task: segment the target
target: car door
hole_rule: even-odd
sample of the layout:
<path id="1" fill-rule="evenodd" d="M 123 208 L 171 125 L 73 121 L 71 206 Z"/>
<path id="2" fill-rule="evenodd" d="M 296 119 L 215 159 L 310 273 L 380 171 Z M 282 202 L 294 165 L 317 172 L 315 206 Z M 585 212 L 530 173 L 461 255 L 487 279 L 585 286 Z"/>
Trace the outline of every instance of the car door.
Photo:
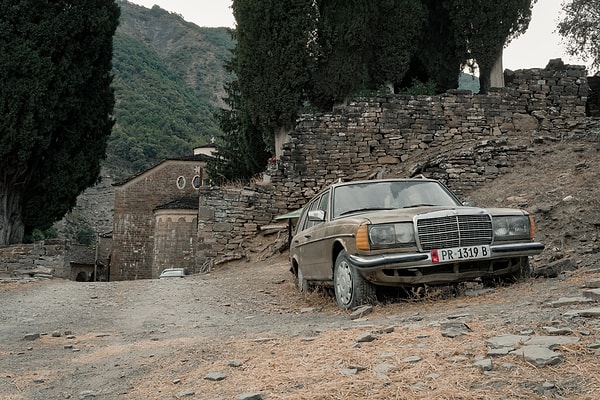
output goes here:
<path id="1" fill-rule="evenodd" d="M 293 240 L 293 245 L 296 249 L 298 264 L 305 279 L 314 280 L 328 279 L 328 275 L 323 266 L 327 264 L 328 258 L 325 249 L 324 237 L 325 229 L 325 223 L 328 219 L 328 207 L 329 190 L 311 201 L 306 207 L 306 211 L 299 223 L 298 230 Z M 318 213 L 323 218 L 315 218 Z"/>

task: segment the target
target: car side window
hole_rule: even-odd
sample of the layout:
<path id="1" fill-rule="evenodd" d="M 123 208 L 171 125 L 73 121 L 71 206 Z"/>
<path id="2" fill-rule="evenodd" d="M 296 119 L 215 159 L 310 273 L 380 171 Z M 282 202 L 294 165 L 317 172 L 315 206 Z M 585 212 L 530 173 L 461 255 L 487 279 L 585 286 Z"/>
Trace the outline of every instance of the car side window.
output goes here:
<path id="1" fill-rule="evenodd" d="M 320 199 L 318 209 L 324 211 L 326 217 L 327 219 L 328 212 L 328 208 L 329 192 L 325 192 Z"/>
<path id="2" fill-rule="evenodd" d="M 309 206 L 308 211 L 313 211 L 319 209 L 318 207 L 320 202 L 321 197 L 317 199 L 315 199 Z M 310 220 L 307 216 L 306 220 L 306 224 L 304 229 L 306 229 L 310 228 L 314 226 L 319 223 L 316 221 L 310 221 Z"/>
<path id="3" fill-rule="evenodd" d="M 298 231 L 303 231 L 311 227 L 311 222 L 313 221 L 309 221 L 308 215 L 309 211 L 313 210 L 317 202 L 316 200 L 306 205 L 305 207 L 305 211 L 298 225 Z"/>
<path id="4" fill-rule="evenodd" d="M 310 221 L 308 217 L 308 212 L 311 211 L 320 210 L 324 212 L 327 219 L 328 210 L 329 206 L 328 204 L 329 196 L 329 190 L 317 198 L 315 199 L 306 206 L 306 211 L 301 218 L 298 224 L 298 231 L 302 231 L 323 223 L 320 221 Z"/>

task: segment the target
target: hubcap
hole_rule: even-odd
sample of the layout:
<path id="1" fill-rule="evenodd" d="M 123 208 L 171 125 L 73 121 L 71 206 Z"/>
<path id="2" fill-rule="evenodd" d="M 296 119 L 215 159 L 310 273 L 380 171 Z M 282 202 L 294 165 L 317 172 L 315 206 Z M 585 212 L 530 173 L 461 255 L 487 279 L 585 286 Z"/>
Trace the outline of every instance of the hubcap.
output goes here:
<path id="1" fill-rule="evenodd" d="M 347 261 L 342 261 L 336 270 L 336 293 L 338 297 L 343 304 L 349 304 L 351 300 L 352 296 L 352 277 L 351 273 L 350 266 Z"/>

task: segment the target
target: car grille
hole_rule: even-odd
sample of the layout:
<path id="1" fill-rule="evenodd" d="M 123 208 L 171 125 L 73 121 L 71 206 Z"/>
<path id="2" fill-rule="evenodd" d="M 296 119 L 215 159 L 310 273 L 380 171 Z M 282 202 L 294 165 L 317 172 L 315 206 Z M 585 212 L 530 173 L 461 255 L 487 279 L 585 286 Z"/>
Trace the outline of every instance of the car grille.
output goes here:
<path id="1" fill-rule="evenodd" d="M 434 249 L 438 249 L 479 245 L 489 245 L 492 241 L 492 224 L 491 217 L 486 214 L 479 214 L 477 215 L 450 215 L 432 218 L 422 217 L 417 219 L 417 230 L 418 242 L 422 250 L 426 251 Z"/>

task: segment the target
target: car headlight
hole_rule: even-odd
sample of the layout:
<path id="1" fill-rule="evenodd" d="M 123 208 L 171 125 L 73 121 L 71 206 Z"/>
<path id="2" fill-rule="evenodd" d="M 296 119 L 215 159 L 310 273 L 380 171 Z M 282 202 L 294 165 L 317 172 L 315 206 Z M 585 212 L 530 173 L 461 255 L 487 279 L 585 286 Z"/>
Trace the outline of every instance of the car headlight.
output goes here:
<path id="1" fill-rule="evenodd" d="M 530 218 L 527 214 L 522 216 L 511 216 L 493 217 L 493 229 L 495 240 L 531 239 L 532 232 Z"/>
<path id="2" fill-rule="evenodd" d="M 361 226 L 357 235 L 357 247 L 362 250 L 366 250 L 388 248 L 403 246 L 413 244 L 415 241 L 413 223 L 397 223 L 395 224 L 388 224 L 366 225 Z"/>

